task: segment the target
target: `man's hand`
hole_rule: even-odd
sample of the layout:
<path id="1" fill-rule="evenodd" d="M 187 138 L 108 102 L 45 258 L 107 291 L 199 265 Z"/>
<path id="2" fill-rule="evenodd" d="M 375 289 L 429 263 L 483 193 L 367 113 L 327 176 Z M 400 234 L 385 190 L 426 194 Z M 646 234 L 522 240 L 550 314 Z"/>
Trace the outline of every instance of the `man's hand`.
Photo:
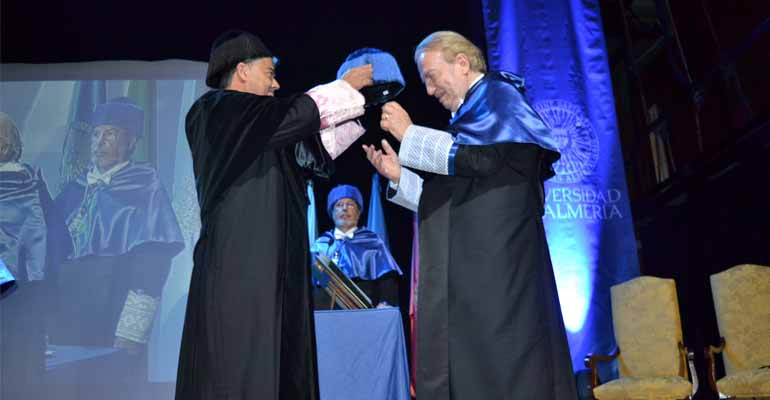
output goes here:
<path id="1" fill-rule="evenodd" d="M 391 133 L 400 142 L 402 141 L 408 127 L 412 125 L 411 119 L 408 113 L 403 109 L 399 103 L 395 102 L 387 102 L 382 108 L 381 120 L 380 125 L 382 129 Z"/>
<path id="2" fill-rule="evenodd" d="M 369 161 L 379 173 L 391 181 L 397 184 L 399 182 L 401 171 L 401 165 L 398 156 L 387 141 L 383 139 L 382 142 L 382 146 L 384 151 L 378 150 L 372 145 L 362 145 Z"/>
<path id="3" fill-rule="evenodd" d="M 354 89 L 359 90 L 365 87 L 373 85 L 373 67 L 370 63 L 362 66 L 352 68 L 346 72 L 342 79 L 352 86 Z"/>

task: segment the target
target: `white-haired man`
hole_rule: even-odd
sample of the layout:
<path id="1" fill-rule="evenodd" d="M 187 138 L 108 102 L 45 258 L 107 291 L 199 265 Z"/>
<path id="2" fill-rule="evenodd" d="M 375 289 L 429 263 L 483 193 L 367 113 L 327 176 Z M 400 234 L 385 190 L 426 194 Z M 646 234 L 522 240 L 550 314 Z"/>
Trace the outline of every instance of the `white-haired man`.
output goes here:
<path id="1" fill-rule="evenodd" d="M 443 31 L 431 34 L 416 47 L 415 60 L 428 94 L 436 98 L 453 116 L 445 131 L 414 125 L 406 111 L 395 101 L 383 106 L 381 126 L 402 142 L 398 155 L 383 139 L 383 151 L 364 145 L 369 160 L 390 182 L 389 199 L 418 213 L 420 225 L 420 296 L 418 301 L 416 398 L 445 399 L 576 399 L 571 362 L 543 225 L 543 181 L 553 175 L 551 166 L 559 157 L 553 134 L 523 97 L 523 80 L 510 72 L 488 72 L 481 51 L 464 37 L 454 32 Z M 420 176 L 410 169 L 422 171 Z"/>

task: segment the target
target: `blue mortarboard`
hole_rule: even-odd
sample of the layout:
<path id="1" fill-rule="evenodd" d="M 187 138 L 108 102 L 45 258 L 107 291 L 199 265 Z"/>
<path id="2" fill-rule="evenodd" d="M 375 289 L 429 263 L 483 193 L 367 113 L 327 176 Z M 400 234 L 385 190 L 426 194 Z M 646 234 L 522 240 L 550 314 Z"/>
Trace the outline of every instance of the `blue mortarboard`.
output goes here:
<path id="1" fill-rule="evenodd" d="M 134 103 L 128 97 L 114 98 L 107 103 L 96 106 L 91 118 L 91 123 L 93 126 L 106 125 L 113 125 L 124 129 L 138 137 L 143 136 L 144 124 L 144 111 Z"/>
<path id="2" fill-rule="evenodd" d="M 349 185 L 340 185 L 333 188 L 329 193 L 327 200 L 327 211 L 330 217 L 333 215 L 333 208 L 337 201 L 344 198 L 351 198 L 357 203 L 359 210 L 363 210 L 363 198 L 360 192 L 356 187 Z"/>
<path id="3" fill-rule="evenodd" d="M 337 71 L 337 79 L 341 79 L 351 68 L 368 64 L 372 64 L 373 68 L 373 85 L 369 87 L 364 88 L 360 91 L 364 96 L 366 100 L 366 106 L 374 106 L 382 104 L 395 98 L 404 88 L 405 82 L 401 72 L 395 59 L 391 54 L 375 48 L 361 48 L 351 53 Z"/>

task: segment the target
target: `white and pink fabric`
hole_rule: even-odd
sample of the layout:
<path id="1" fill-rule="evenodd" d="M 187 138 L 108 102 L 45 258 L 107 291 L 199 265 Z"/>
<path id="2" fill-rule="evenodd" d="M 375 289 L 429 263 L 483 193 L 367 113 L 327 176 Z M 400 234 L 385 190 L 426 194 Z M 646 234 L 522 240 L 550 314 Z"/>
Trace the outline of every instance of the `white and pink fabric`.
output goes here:
<path id="1" fill-rule="evenodd" d="M 306 93 L 314 100 L 318 108 L 321 121 L 320 132 L 322 143 L 332 159 L 335 159 L 363 134 L 366 130 L 354 119 L 364 114 L 364 97 L 344 80 L 337 80 L 330 83 L 315 87 Z"/>

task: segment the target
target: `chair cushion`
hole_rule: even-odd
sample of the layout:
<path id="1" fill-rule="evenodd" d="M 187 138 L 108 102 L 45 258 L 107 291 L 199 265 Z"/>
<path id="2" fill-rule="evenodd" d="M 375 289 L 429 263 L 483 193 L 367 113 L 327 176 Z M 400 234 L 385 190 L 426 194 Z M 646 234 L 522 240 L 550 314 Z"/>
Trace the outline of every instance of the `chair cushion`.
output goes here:
<path id="1" fill-rule="evenodd" d="M 770 368 L 763 368 L 752 370 L 739 372 L 727 376 L 717 381 L 717 387 L 720 392 L 729 396 L 744 397 L 759 397 L 770 396 Z"/>
<path id="2" fill-rule="evenodd" d="M 665 279 L 647 276 L 641 276 L 627 282 L 611 287 L 611 300 L 613 324 L 616 341 L 620 350 L 618 364 L 620 377 L 657 377 L 680 376 L 681 359 L 678 346 L 682 339 L 681 324 L 675 282 L 671 279 Z"/>
<path id="3" fill-rule="evenodd" d="M 611 381 L 607 383 L 594 388 L 594 397 L 599 400 L 653 400 L 672 400 L 685 399 L 691 395 L 692 385 L 689 381 L 681 377 L 676 376 L 674 377 L 663 377 L 641 378 L 626 377 Z"/>
<path id="4" fill-rule="evenodd" d="M 717 320 L 720 333 L 725 339 L 725 346 L 722 356 L 727 376 L 743 371 L 751 371 L 770 363 L 770 306 L 770 267 L 746 264 L 733 267 L 710 277 Z"/>

